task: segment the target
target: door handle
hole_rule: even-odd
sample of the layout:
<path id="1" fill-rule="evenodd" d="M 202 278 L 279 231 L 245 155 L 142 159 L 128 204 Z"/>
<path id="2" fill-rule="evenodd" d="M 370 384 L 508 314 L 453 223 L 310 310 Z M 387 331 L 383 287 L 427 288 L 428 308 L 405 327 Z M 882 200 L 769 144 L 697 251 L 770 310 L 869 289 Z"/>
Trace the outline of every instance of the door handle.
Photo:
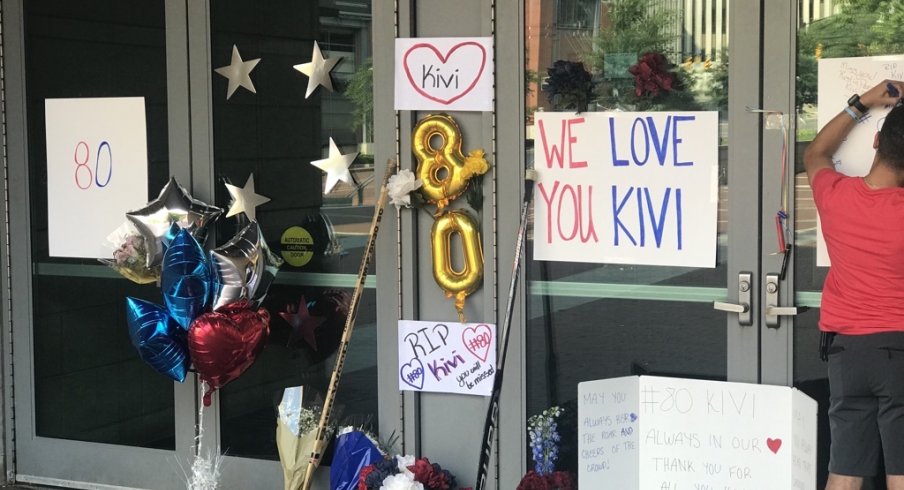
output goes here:
<path id="1" fill-rule="evenodd" d="M 741 326 L 748 326 L 752 325 L 752 317 L 750 305 L 751 303 L 751 290 L 752 272 L 740 272 L 738 282 L 738 304 L 716 301 L 713 302 L 713 308 L 716 310 L 734 313 L 738 313 L 738 321 Z"/>
<path id="2" fill-rule="evenodd" d="M 779 274 L 772 273 L 766 275 L 766 299 L 765 318 L 766 326 L 770 328 L 780 328 L 780 316 L 793 316 L 808 310 L 810 308 L 805 306 L 799 307 L 794 306 L 784 307 L 778 307 L 780 286 L 780 279 Z"/>

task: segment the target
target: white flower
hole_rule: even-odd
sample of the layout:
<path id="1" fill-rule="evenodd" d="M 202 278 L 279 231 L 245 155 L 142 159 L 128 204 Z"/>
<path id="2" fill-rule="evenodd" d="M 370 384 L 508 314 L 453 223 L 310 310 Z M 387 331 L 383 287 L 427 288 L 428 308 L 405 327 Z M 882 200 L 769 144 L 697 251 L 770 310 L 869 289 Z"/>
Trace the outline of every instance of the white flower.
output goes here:
<path id="1" fill-rule="evenodd" d="M 381 490 L 424 490 L 423 484 L 419 482 L 414 481 L 412 477 L 401 473 L 390 476 L 383 480 Z"/>
<path id="2" fill-rule="evenodd" d="M 409 475 L 413 478 L 413 474 L 408 468 L 408 466 L 414 466 L 416 460 L 415 456 L 411 455 L 407 455 L 401 456 L 401 455 L 396 457 L 399 471 L 404 474 Z"/>
<path id="3" fill-rule="evenodd" d="M 410 193 L 416 190 L 422 186 L 422 181 L 415 178 L 414 173 L 407 169 L 403 169 L 394 175 L 390 176 L 387 185 L 390 198 L 390 203 L 395 205 L 397 209 L 403 206 L 410 207 Z"/>

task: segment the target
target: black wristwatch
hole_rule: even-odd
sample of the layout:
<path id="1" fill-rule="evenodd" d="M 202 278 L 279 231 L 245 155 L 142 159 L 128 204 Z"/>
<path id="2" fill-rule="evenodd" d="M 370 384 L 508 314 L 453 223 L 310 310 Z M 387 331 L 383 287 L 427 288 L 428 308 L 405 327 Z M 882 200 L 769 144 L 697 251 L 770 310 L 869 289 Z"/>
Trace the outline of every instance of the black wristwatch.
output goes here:
<path id="1" fill-rule="evenodd" d="M 866 114 L 869 109 L 860 102 L 860 97 L 858 94 L 854 94 L 849 98 L 847 102 L 848 106 L 851 106 L 858 110 L 861 116 Z"/>

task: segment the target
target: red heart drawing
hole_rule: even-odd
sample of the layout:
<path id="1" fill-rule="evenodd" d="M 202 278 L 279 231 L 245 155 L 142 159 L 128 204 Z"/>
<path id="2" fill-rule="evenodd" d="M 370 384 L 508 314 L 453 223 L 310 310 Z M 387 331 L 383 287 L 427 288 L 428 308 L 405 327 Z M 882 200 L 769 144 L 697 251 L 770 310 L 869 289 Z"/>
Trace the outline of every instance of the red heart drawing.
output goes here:
<path id="1" fill-rule="evenodd" d="M 419 94 L 433 101 L 446 105 L 450 104 L 464 96 L 474 88 L 480 79 L 486 65 L 487 55 L 485 48 L 479 43 L 472 41 L 468 41 L 454 45 L 443 55 L 434 45 L 427 43 L 419 43 L 412 46 L 406 51 L 403 60 L 404 69 L 410 84 Z M 428 50 L 432 52 L 444 67 L 448 64 L 456 51 L 467 46 L 473 46 L 478 48 L 481 55 L 480 66 L 475 75 L 473 81 L 463 80 L 467 85 L 462 91 L 450 97 L 446 98 L 431 94 L 417 84 L 413 77 L 409 63 L 409 58 L 412 53 L 418 50 Z M 458 56 L 456 60 L 462 60 L 463 63 L 474 64 L 471 60 L 467 58 L 466 52 L 462 51 L 462 56 Z M 451 74 L 455 70 L 446 70 L 446 72 Z"/>
<path id="2" fill-rule="evenodd" d="M 779 438 L 773 439 L 768 437 L 766 441 L 767 446 L 773 453 L 777 454 L 782 444 L 782 440 Z"/>
<path id="3" fill-rule="evenodd" d="M 221 387 L 241 375 L 254 361 L 263 348 L 269 331 L 269 314 L 265 309 L 251 310 L 246 302 L 238 302 L 222 307 L 218 311 L 202 314 L 193 321 L 188 333 L 188 346 L 192 362 L 200 377 L 210 385 L 211 391 Z M 204 397 L 205 406 L 209 404 L 210 391 Z"/>
<path id="4" fill-rule="evenodd" d="M 462 341 L 468 351 L 483 361 L 486 362 L 490 347 L 492 343 L 493 333 L 491 327 L 485 324 L 480 324 L 474 327 L 468 327 L 463 330 L 462 335 Z"/>

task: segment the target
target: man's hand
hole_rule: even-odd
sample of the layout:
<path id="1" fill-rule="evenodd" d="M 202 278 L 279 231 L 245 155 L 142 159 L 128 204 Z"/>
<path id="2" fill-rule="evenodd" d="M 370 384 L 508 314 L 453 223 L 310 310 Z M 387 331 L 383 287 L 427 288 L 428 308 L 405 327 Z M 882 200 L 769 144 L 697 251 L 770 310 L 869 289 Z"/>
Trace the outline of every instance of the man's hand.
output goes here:
<path id="1" fill-rule="evenodd" d="M 841 111 L 827 124 L 821 129 L 813 140 L 808 146 L 804 156 L 804 164 L 810 183 L 817 172 L 825 168 L 833 168 L 832 157 L 851 130 L 856 126 L 857 122 L 846 111 Z M 860 102 L 868 109 L 880 106 L 890 106 L 896 104 L 904 93 L 904 81 L 884 80 L 860 96 Z M 889 90 L 889 85 L 897 90 L 898 96 L 893 96 Z M 856 112 L 856 108 L 851 110 Z"/>

